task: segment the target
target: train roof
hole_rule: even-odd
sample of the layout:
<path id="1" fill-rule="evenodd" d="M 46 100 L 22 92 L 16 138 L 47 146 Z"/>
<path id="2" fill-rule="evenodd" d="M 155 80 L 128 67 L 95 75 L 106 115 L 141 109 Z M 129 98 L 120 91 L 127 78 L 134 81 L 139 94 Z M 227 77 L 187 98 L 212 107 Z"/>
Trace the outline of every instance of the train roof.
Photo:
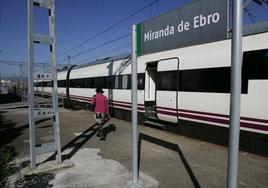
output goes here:
<path id="1" fill-rule="evenodd" d="M 87 63 L 76 66 L 74 69 L 77 69 L 90 66 L 98 64 L 102 64 L 105 63 L 119 60 L 123 59 L 127 59 L 131 57 L 131 54 L 129 53 L 125 53 L 115 56 L 108 57 L 101 59 L 97 59 L 93 61 L 91 61 Z"/>
<path id="2" fill-rule="evenodd" d="M 244 31 L 243 31 L 244 36 L 255 34 L 259 33 L 268 32 L 268 21 L 264 22 L 262 22 L 249 25 L 244 26 Z"/>
<path id="3" fill-rule="evenodd" d="M 268 32 L 268 21 L 264 22 L 261 22 L 253 24 L 245 25 L 243 27 L 243 36 L 246 36 L 256 34 L 267 32 Z M 231 38 L 231 34 L 229 38 L 229 39 Z"/>
<path id="4" fill-rule="evenodd" d="M 119 55 L 108 57 L 106 57 L 102 59 L 97 59 L 93 61 L 90 61 L 90 62 L 78 65 L 71 65 L 63 67 L 59 72 L 63 72 L 68 70 L 71 66 L 76 66 L 72 69 L 77 69 L 86 67 L 98 64 L 101 64 L 114 61 L 125 59 L 127 59 L 131 57 L 131 54 L 129 53 L 124 53 Z"/>

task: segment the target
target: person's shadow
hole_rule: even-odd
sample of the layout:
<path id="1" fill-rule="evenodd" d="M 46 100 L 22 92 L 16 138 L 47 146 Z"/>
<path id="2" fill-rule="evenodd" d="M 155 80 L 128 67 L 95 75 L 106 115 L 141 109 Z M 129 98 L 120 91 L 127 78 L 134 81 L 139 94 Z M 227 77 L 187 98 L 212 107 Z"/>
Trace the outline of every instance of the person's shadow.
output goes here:
<path id="1" fill-rule="evenodd" d="M 116 130 L 116 126 L 113 124 L 112 124 L 108 125 L 108 126 L 103 128 L 103 135 L 106 140 L 107 135 L 112 132 L 115 132 Z"/>

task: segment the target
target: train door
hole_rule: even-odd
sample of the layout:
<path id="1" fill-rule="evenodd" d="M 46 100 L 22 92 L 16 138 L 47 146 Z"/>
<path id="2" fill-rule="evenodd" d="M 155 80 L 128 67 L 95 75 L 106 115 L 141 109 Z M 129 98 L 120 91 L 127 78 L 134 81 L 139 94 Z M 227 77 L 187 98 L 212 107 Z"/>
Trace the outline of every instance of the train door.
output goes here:
<path id="1" fill-rule="evenodd" d="M 170 59 L 164 60 L 159 61 L 157 65 L 157 76 L 156 95 L 157 117 L 161 120 L 176 123 L 178 122 L 178 78 L 179 70 L 178 72 L 179 64 L 179 60 L 175 58 L 174 59 Z"/>
<path id="2" fill-rule="evenodd" d="M 157 62 L 152 62 L 154 63 L 148 63 L 146 67 L 145 76 L 145 98 L 145 103 L 144 101 L 145 109 L 145 114 L 146 118 L 153 119 L 157 119 L 156 110 L 156 84 L 157 66 Z"/>

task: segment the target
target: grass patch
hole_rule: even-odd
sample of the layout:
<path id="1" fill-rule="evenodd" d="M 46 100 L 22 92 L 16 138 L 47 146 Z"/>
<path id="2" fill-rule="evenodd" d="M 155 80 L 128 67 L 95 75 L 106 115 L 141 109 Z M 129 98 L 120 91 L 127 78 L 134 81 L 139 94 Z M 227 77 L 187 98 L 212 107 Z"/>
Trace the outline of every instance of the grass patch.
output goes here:
<path id="1" fill-rule="evenodd" d="M 15 147 L 9 146 L 4 146 L 4 147 L 0 149 L 0 187 L 4 187 L 6 182 L 7 178 L 8 177 L 14 173 L 15 171 L 11 162 L 16 156 L 16 152 L 14 148 Z"/>

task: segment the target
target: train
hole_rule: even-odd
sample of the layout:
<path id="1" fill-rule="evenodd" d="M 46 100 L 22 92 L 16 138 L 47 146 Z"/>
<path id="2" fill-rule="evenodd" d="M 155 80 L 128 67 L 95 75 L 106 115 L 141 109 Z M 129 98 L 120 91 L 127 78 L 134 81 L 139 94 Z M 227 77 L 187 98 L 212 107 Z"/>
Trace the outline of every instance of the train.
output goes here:
<path id="1" fill-rule="evenodd" d="M 138 73 L 137 81 L 138 87 L 138 118 L 140 123 L 176 132 L 179 134 L 217 144 L 228 146 L 230 97 L 231 46 L 231 36 L 225 40 L 221 40 L 143 55 L 137 58 Z M 267 100 L 268 94 L 268 22 L 263 22 L 245 27 L 243 37 L 243 54 L 241 100 L 240 143 L 240 150 L 262 155 L 268 156 L 268 104 Z M 71 104 L 89 105 L 97 87 L 101 87 L 108 98 L 112 115 L 118 118 L 131 120 L 131 54 L 125 53 L 120 55 L 97 60 L 81 65 L 71 66 L 64 70 L 58 72 L 58 92 Z M 35 89 L 42 87 L 44 92 L 51 93 L 51 81 L 36 82 Z"/>

